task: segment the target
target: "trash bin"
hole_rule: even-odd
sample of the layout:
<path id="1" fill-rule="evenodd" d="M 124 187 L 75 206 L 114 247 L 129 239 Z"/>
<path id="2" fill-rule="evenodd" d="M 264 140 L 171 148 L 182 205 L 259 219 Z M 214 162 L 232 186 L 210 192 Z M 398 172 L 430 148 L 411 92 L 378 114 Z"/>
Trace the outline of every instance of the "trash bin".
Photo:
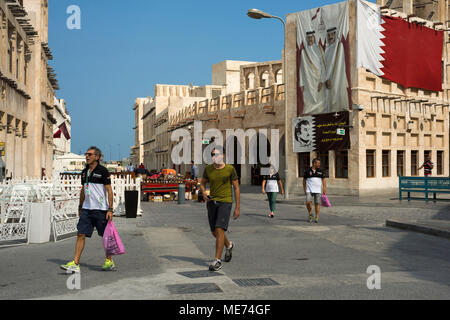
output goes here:
<path id="1" fill-rule="evenodd" d="M 37 244 L 46 243 L 50 241 L 51 229 L 51 203 L 31 203 L 30 213 L 29 234 L 29 242 L 32 244 Z"/>
<path id="2" fill-rule="evenodd" d="M 198 191 L 198 197 L 197 201 L 199 202 L 203 202 L 205 201 L 203 195 L 202 191 L 201 190 L 200 188 Z"/>
<path id="3" fill-rule="evenodd" d="M 185 202 L 185 185 L 186 184 L 182 183 L 178 185 L 178 204 L 184 204 Z"/>
<path id="4" fill-rule="evenodd" d="M 135 218 L 137 217 L 138 199 L 138 191 L 125 191 L 125 204 L 126 218 Z"/>

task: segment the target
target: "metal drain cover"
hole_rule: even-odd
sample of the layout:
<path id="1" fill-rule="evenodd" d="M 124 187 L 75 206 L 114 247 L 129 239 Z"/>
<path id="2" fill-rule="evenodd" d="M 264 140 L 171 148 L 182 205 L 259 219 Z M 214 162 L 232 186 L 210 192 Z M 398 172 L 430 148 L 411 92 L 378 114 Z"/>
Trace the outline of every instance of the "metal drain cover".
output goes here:
<path id="1" fill-rule="evenodd" d="M 234 279 L 233 282 L 234 282 L 240 287 L 247 287 L 266 286 L 273 286 L 280 285 L 279 283 L 270 278 L 260 278 L 258 279 Z"/>
<path id="2" fill-rule="evenodd" d="M 188 294 L 209 293 L 218 293 L 223 291 L 214 283 L 199 283 L 197 284 L 186 284 L 168 285 L 167 287 L 170 293 L 173 294 Z"/>
<path id="3" fill-rule="evenodd" d="M 215 272 L 212 272 L 208 270 L 202 270 L 198 271 L 180 272 L 177 273 L 179 274 L 186 277 L 193 279 L 200 278 L 212 277 L 219 276 L 223 276 L 223 274 Z"/>

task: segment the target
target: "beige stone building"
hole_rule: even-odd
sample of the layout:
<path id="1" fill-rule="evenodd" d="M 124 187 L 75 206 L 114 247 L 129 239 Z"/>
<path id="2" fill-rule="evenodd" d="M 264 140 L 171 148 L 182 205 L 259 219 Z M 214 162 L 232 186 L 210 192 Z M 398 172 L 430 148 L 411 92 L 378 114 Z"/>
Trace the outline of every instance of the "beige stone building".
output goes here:
<path id="1" fill-rule="evenodd" d="M 144 111 L 147 106 L 152 102 L 152 98 L 148 97 L 146 98 L 137 98 L 133 106 L 133 109 L 135 113 L 135 126 L 133 129 L 135 133 L 135 143 L 131 150 L 131 163 L 135 165 L 136 167 L 140 164 L 144 162 L 144 147 L 142 143 L 144 138 L 143 119 Z"/>
<path id="2" fill-rule="evenodd" d="M 241 74 L 241 67 L 248 64 L 252 64 L 255 62 L 239 61 L 230 60 L 226 60 L 216 64 L 212 66 L 212 84 L 215 85 L 223 86 L 225 91 L 221 94 L 230 94 L 241 91 L 241 87 L 240 82 L 242 77 Z M 213 97 L 217 96 L 217 94 L 214 94 Z M 207 97 L 207 95 L 204 96 Z"/>
<path id="3" fill-rule="evenodd" d="M 240 91 L 226 94 L 187 106 L 169 119 L 169 131 L 192 126 L 195 120 L 202 121 L 203 133 L 210 128 L 217 128 L 225 134 L 225 130 L 230 128 L 279 129 L 281 138 L 279 151 L 280 164 L 280 172 L 291 193 L 303 194 L 302 177 L 304 171 L 314 157 L 319 157 L 328 174 L 329 192 L 336 194 L 359 194 L 394 191 L 398 186 L 398 175 L 424 175 L 417 170 L 428 154 L 435 164 L 433 176 L 449 176 L 449 58 L 450 38 L 445 34 L 443 61 L 443 92 L 434 92 L 412 88 L 407 90 L 397 84 L 379 77 L 361 68 L 356 68 L 356 0 L 349 0 L 349 26 L 352 100 L 355 107 L 350 112 L 351 149 L 325 152 L 293 153 L 292 119 L 297 117 L 297 56 L 296 14 L 287 14 L 286 43 L 286 59 L 287 79 L 284 85 L 281 61 L 240 65 Z M 440 30 L 449 28 L 448 1 L 440 0 L 435 2 L 419 1 L 394 1 L 389 9 L 385 8 L 382 13 L 411 19 L 429 27 Z M 246 146 L 246 165 L 236 165 L 242 183 L 249 184 L 253 182 L 254 172 L 248 162 L 248 140 Z M 288 176 L 284 178 L 284 132 L 285 102 L 287 107 L 288 128 Z M 432 21 L 424 20 L 434 11 Z M 379 1 L 379 5 L 383 6 L 385 2 Z M 269 143 L 273 144 L 269 135 Z"/>
<path id="4" fill-rule="evenodd" d="M 301 192 L 302 188 L 300 176 L 306 163 L 315 156 L 321 156 L 323 165 L 329 169 L 329 190 L 334 193 L 357 194 L 392 191 L 398 188 L 398 175 L 411 176 L 424 174 L 416 170 L 424 161 L 426 154 L 430 155 L 435 165 L 433 176 L 449 176 L 449 52 L 450 44 L 448 34 L 444 38 L 443 66 L 444 70 L 442 93 L 411 88 L 406 90 L 398 84 L 381 78 L 361 68 L 356 68 L 356 2 L 352 0 L 349 3 L 349 22 L 351 85 L 353 104 L 363 106 L 362 112 L 355 108 L 350 111 L 351 150 L 333 151 L 322 154 L 300 154 L 288 153 L 289 170 L 295 170 L 288 180 L 291 190 Z M 392 2 L 389 9 L 385 8 L 381 13 L 407 19 L 408 15 L 411 20 L 439 30 L 448 28 L 448 16 L 449 4 L 447 0 L 429 1 L 396 0 Z M 287 19 L 287 94 L 288 118 L 296 117 L 297 93 L 296 86 L 297 80 L 296 67 L 296 27 L 295 14 L 288 14 Z M 432 21 L 425 20 L 434 9 Z M 387 1 L 377 1 L 378 5 L 384 6 Z M 292 123 L 288 123 L 288 129 L 292 131 Z M 292 151 L 292 137 L 288 141 Z"/>
<path id="5" fill-rule="evenodd" d="M 144 163 L 146 167 L 151 170 L 159 170 L 163 168 L 172 168 L 173 166 L 170 155 L 170 136 L 168 130 L 168 123 L 169 119 L 186 106 L 194 104 L 208 97 L 219 95 L 225 90 L 226 86 L 218 85 L 208 85 L 200 87 L 197 86 L 169 85 L 156 84 L 155 87 L 154 97 L 143 117 L 144 136 L 142 142 L 144 146 Z"/>
<path id="6" fill-rule="evenodd" d="M 0 177 L 40 177 L 44 174 L 50 177 L 52 172 L 53 148 L 53 126 L 56 120 L 53 115 L 55 90 L 59 89 L 53 69 L 48 65 L 48 61 L 54 59 L 48 46 L 48 0 L 0 0 L 0 65 L 1 87 L 0 112 L 0 142 L 4 150 L 0 163 Z"/>
<path id="7" fill-rule="evenodd" d="M 280 133 L 280 173 L 284 178 L 284 141 L 282 134 L 284 127 L 284 87 L 282 75 L 282 61 L 271 61 L 260 63 L 243 62 L 239 64 L 239 78 L 235 78 L 232 87 L 240 89 L 231 93 L 226 92 L 222 95 L 212 98 L 205 99 L 188 106 L 171 117 L 169 121 L 169 130 L 172 134 L 174 130 L 185 128 L 192 130 L 195 121 L 201 121 L 203 134 L 210 129 L 218 129 L 225 138 L 227 129 L 241 129 L 245 131 L 255 129 L 257 133 L 261 129 L 277 129 Z M 245 143 L 245 147 L 237 144 L 234 139 L 223 143 L 234 143 L 236 150 L 240 150 L 245 156 L 245 164 L 237 164 L 237 153 L 233 160 L 242 184 L 251 184 L 258 173 L 256 166 L 262 162 L 257 159 L 257 163 L 251 164 L 249 154 L 250 142 L 247 136 Z M 191 170 L 191 166 L 187 164 L 176 167 L 180 173 L 184 173 Z M 269 131 L 266 137 L 269 145 L 273 145 Z M 201 173 L 206 165 L 205 164 L 197 164 Z M 176 143 L 171 143 L 170 148 L 171 150 Z"/>

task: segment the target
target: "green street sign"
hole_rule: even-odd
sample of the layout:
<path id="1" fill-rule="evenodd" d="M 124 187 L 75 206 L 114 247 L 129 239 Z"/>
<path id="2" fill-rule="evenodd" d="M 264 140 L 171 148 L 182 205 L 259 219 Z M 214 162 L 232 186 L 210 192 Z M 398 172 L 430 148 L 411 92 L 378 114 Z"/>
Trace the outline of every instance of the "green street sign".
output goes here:
<path id="1" fill-rule="evenodd" d="M 345 129 L 337 129 L 337 135 L 345 135 Z"/>

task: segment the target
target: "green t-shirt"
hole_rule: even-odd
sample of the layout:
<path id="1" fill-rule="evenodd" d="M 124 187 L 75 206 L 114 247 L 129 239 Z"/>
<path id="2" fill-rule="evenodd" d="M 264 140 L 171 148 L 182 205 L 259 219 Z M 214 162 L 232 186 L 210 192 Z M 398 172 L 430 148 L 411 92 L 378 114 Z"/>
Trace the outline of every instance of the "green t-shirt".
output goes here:
<path id="1" fill-rule="evenodd" d="M 205 169 L 203 174 L 203 178 L 208 180 L 210 184 L 210 197 L 214 200 L 219 202 L 223 202 L 232 203 L 232 182 L 239 179 L 236 171 L 233 165 L 227 165 L 222 169 L 217 169 L 212 165 L 208 165 Z"/>

